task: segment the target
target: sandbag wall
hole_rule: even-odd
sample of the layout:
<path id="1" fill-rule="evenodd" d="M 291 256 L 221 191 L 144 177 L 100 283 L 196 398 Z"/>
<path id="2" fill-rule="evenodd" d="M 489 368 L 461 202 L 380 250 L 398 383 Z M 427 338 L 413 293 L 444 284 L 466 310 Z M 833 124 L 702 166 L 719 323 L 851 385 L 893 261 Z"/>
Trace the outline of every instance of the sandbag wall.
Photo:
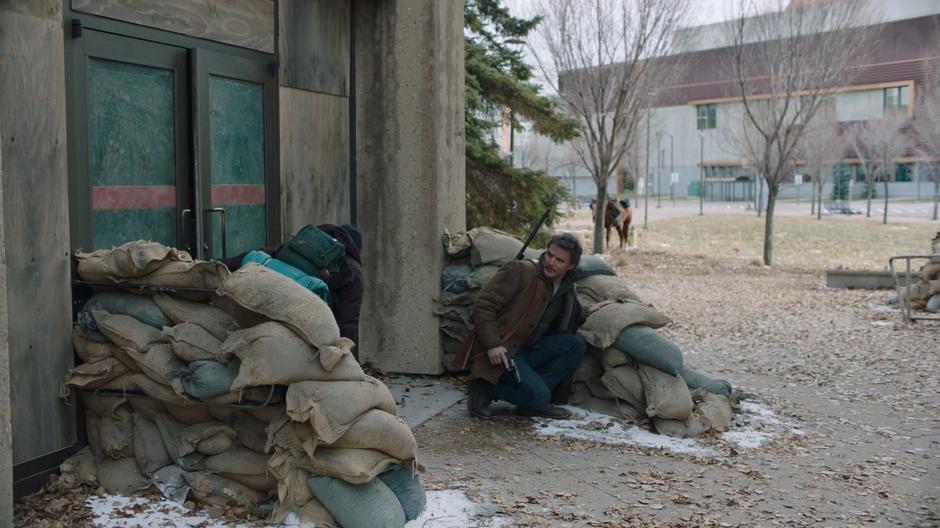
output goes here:
<path id="1" fill-rule="evenodd" d="M 65 374 L 63 397 L 78 392 L 85 407 L 89 447 L 62 467 L 114 494 L 128 494 L 154 486 L 166 497 L 182 501 L 189 495 L 205 503 L 252 507 L 276 497 L 273 520 L 279 522 L 292 512 L 317 526 L 374 526 L 402 526 L 424 508 L 424 494 L 417 479 L 417 446 L 411 430 L 398 416 L 394 399 L 385 384 L 365 374 L 350 352 L 353 342 L 342 337 L 327 304 L 310 290 L 269 268 L 251 264 L 231 274 L 221 263 L 194 261 L 187 253 L 140 240 L 109 250 L 77 255 L 79 277 L 95 283 L 145 284 L 180 290 L 150 295 L 151 289 L 125 291 L 100 287 L 80 312 L 73 334 L 75 350 L 83 362 Z"/>
<path id="2" fill-rule="evenodd" d="M 595 255 L 583 255 L 576 272 L 579 301 L 584 307 L 610 298 L 617 301 L 590 316 L 579 332 L 589 345 L 587 354 L 576 370 L 570 402 L 580 407 L 640 423 L 650 423 L 656 431 L 674 436 L 694 437 L 709 431 L 724 431 L 730 424 L 732 411 L 730 398 L 732 391 L 730 384 L 684 364 L 681 350 L 654 330 L 672 322 L 632 292 L 603 258 Z M 459 370 L 451 361 L 472 326 L 472 306 L 478 292 L 503 264 L 516 256 L 523 243 L 507 234 L 486 226 L 455 234 L 444 233 L 443 241 L 449 265 L 444 269 L 441 279 L 442 293 L 434 299 L 434 311 L 440 317 L 446 369 Z M 526 257 L 535 259 L 541 251 L 528 250 Z"/>
<path id="3" fill-rule="evenodd" d="M 898 296 L 901 301 L 909 300 L 912 310 L 922 310 L 932 313 L 940 313 L 940 234 L 939 232 L 932 245 L 933 255 L 920 269 L 920 280 L 907 287 L 901 287 Z"/>

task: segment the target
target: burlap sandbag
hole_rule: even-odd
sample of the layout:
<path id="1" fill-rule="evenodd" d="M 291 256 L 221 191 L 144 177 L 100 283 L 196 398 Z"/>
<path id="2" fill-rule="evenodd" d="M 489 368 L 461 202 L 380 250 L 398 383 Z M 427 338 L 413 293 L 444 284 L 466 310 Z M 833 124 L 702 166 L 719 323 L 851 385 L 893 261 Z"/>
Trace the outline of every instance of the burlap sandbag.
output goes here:
<path id="1" fill-rule="evenodd" d="M 670 374 L 679 375 L 683 366 L 683 356 L 678 346 L 655 330 L 644 325 L 632 325 L 625 328 L 616 339 L 614 347 L 624 352 L 639 363 L 650 365 Z"/>
<path id="2" fill-rule="evenodd" d="M 236 390 L 246 386 L 269 385 L 287 385 L 300 381 L 340 381 L 363 380 L 365 375 L 348 348 L 343 350 L 341 359 L 333 365 L 332 370 L 327 371 L 322 364 L 320 351 L 310 345 L 281 323 L 269 322 L 233 333 L 221 346 L 222 357 L 236 356 L 242 361 L 237 377 L 232 384 L 231 389 Z"/>
<path id="3" fill-rule="evenodd" d="M 265 475 L 268 471 L 268 456 L 243 447 L 234 447 L 222 453 L 207 457 L 204 462 L 206 469 L 214 473 L 226 473 L 242 475 Z"/>
<path id="4" fill-rule="evenodd" d="M 220 308 L 203 302 L 196 302 L 161 293 L 154 296 L 154 301 L 172 321 L 178 325 L 184 323 L 192 323 L 204 329 L 221 342 L 232 332 L 240 329 L 241 327 L 235 318 Z"/>
<path id="5" fill-rule="evenodd" d="M 169 465 L 155 472 L 151 479 L 153 484 L 164 498 L 182 505 L 186 500 L 191 490 L 184 477 L 184 472 L 178 465 Z"/>
<path id="6" fill-rule="evenodd" d="M 445 229 L 442 240 L 448 258 L 453 259 L 465 258 L 469 256 L 470 248 L 472 244 L 468 235 L 465 231 L 460 231 L 456 233 L 452 234 Z"/>
<path id="7" fill-rule="evenodd" d="M 127 346 L 121 350 L 134 361 L 139 371 L 156 383 L 168 386 L 179 394 L 183 393 L 182 383 L 171 374 L 184 366 L 176 357 L 168 344 L 162 343 L 154 343 L 143 352 Z"/>
<path id="8" fill-rule="evenodd" d="M 93 412 L 98 416 L 113 415 L 118 407 L 127 402 L 128 398 L 117 396 L 105 396 L 94 393 L 82 392 L 81 395 L 82 402 L 86 410 Z"/>
<path id="9" fill-rule="evenodd" d="M 224 423 L 212 421 L 195 424 L 184 428 L 179 434 L 179 454 L 183 455 L 197 451 L 206 455 L 215 455 L 226 451 L 235 446 L 236 433 L 234 429 Z"/>
<path id="10" fill-rule="evenodd" d="M 94 455 L 96 460 L 100 460 L 106 455 L 100 440 L 99 431 L 99 418 L 95 413 L 89 410 L 86 410 L 85 415 L 85 423 L 87 439 L 90 447 Z"/>
<path id="11" fill-rule="evenodd" d="M 250 507 L 264 501 L 267 495 L 220 476 L 201 471 L 184 473 L 184 477 L 192 488 L 193 495 L 198 499 L 209 504 L 224 507 L 228 506 L 229 501 L 242 506 Z"/>
<path id="12" fill-rule="evenodd" d="M 150 477 L 158 470 L 173 463 L 166 450 L 156 424 L 143 415 L 135 413 L 133 417 L 134 430 L 133 437 L 134 457 L 137 463 L 138 468 L 142 474 Z"/>
<path id="13" fill-rule="evenodd" d="M 100 387 L 114 379 L 126 374 L 128 370 L 121 362 L 113 357 L 92 363 L 83 363 L 67 371 L 64 378 L 61 394 L 64 398 L 69 396 L 71 387 L 76 387 L 80 389 L 90 389 Z"/>
<path id="14" fill-rule="evenodd" d="M 228 473 L 217 473 L 222 477 L 231 480 L 249 488 L 269 495 L 277 489 L 277 479 L 269 472 L 266 473 L 257 475 L 248 475 Z"/>
<path id="15" fill-rule="evenodd" d="M 612 417 L 634 421 L 643 416 L 643 413 L 625 401 L 617 399 L 602 399 L 594 397 L 589 397 L 579 406 L 585 409 Z"/>
<path id="16" fill-rule="evenodd" d="M 316 440 L 309 422 L 295 422 L 285 413 L 280 416 L 270 423 L 267 429 L 267 440 L 265 452 L 286 453 L 299 458 L 306 457 L 308 452 L 314 452 L 316 448 Z M 305 448 L 304 444 L 306 440 L 312 438 L 313 442 L 311 446 Z"/>
<path id="17" fill-rule="evenodd" d="M 156 413 L 165 413 L 165 408 L 162 402 L 148 398 L 137 398 L 131 397 L 126 401 L 134 413 L 142 414 L 145 416 L 150 416 Z"/>
<path id="18" fill-rule="evenodd" d="M 112 380 L 99 388 L 105 389 L 127 391 L 140 391 L 144 393 L 148 396 L 162 402 L 184 402 L 188 400 L 168 386 L 156 382 L 141 373 L 128 373 Z"/>
<path id="19" fill-rule="evenodd" d="M 182 457 L 185 453 L 181 453 L 182 449 L 180 436 L 186 426 L 165 414 L 157 414 L 149 417 L 157 427 L 167 453 L 175 464 L 181 465 Z"/>
<path id="20" fill-rule="evenodd" d="M 338 326 L 328 305 L 316 295 L 294 281 L 268 268 L 255 265 L 250 265 L 241 268 L 227 278 L 219 289 L 220 293 L 239 307 L 267 319 L 283 323 L 309 344 L 317 348 L 319 352 L 319 360 L 325 370 L 332 371 L 353 346 L 346 338 L 342 345 Z"/>
<path id="21" fill-rule="evenodd" d="M 401 504 L 392 490 L 381 479 L 375 479 L 363 484 L 355 485 L 328 476 L 312 475 L 308 480 L 308 484 L 318 498 L 343 528 L 371 528 L 375 527 L 394 528 L 403 528 L 406 522 L 406 517 Z"/>
<path id="22" fill-rule="evenodd" d="M 574 382 L 571 388 L 571 392 L 568 400 L 570 405 L 579 406 L 588 399 L 592 397 L 585 383 L 583 382 Z"/>
<path id="23" fill-rule="evenodd" d="M 221 341 L 202 327 L 194 323 L 181 323 L 174 326 L 163 327 L 163 332 L 170 344 L 175 355 L 186 363 L 203 360 L 214 360 L 218 361 L 220 357 Z"/>
<path id="24" fill-rule="evenodd" d="M 237 440 L 243 445 L 248 448 L 258 452 L 264 453 L 267 439 L 266 424 L 245 413 L 237 413 L 232 416 L 231 420 L 231 424 L 237 435 Z"/>
<path id="25" fill-rule="evenodd" d="M 82 450 L 65 460 L 59 467 L 62 475 L 72 475 L 78 482 L 93 483 L 97 483 L 98 477 L 98 466 L 96 458 L 90 446 L 86 446 Z"/>
<path id="26" fill-rule="evenodd" d="M 189 425 L 214 420 L 206 405 L 196 403 L 182 402 L 164 402 L 164 406 L 168 414 L 182 424 Z"/>
<path id="27" fill-rule="evenodd" d="M 368 411 L 358 418 L 349 428 L 346 433 L 328 447 L 338 447 L 379 450 L 399 460 L 414 459 L 417 455 L 417 446 L 413 433 L 406 423 L 400 418 L 381 410 L 374 409 Z"/>
<path id="28" fill-rule="evenodd" d="M 78 325 L 73 326 L 72 343 L 77 355 L 86 363 L 93 363 L 113 357 L 112 346 L 110 342 L 103 343 L 97 342 L 87 339 L 84 330 Z"/>
<path id="29" fill-rule="evenodd" d="M 589 355 L 585 355 L 579 363 L 574 373 L 573 378 L 575 382 L 584 381 L 600 377 L 604 372 L 603 366 L 593 357 Z"/>
<path id="30" fill-rule="evenodd" d="M 617 399 L 617 395 L 608 388 L 603 381 L 602 377 L 588 380 L 585 384 L 591 396 L 600 399 L 609 400 L 613 400 Z M 628 378 L 631 384 L 626 386 L 631 388 L 630 389 L 632 395 L 635 386 L 632 385 L 633 379 Z"/>
<path id="31" fill-rule="evenodd" d="M 923 281 L 929 281 L 934 280 L 940 278 L 940 262 L 929 262 L 923 266 L 920 271 Z"/>
<path id="32" fill-rule="evenodd" d="M 602 376 L 601 380 L 604 386 L 610 390 L 617 398 L 624 400 L 636 409 L 646 409 L 646 403 L 643 388 L 635 363 L 631 360 L 629 363 L 610 369 Z"/>
<path id="33" fill-rule="evenodd" d="M 230 273 L 228 269 L 223 263 L 216 261 L 196 261 L 192 262 L 174 261 L 166 262 L 155 271 L 142 277 L 127 279 L 130 284 L 145 284 L 175 288 L 196 288 L 215 291 Z M 196 301 L 208 301 L 215 297 L 214 293 L 182 292 L 176 292 L 176 296 Z"/>
<path id="34" fill-rule="evenodd" d="M 87 301 L 82 309 L 84 311 L 103 310 L 114 315 L 126 315 L 132 317 L 140 322 L 158 329 L 171 324 L 170 321 L 151 297 L 117 290 L 107 290 L 96 293 Z"/>
<path id="35" fill-rule="evenodd" d="M 96 282 L 117 281 L 128 278 L 141 277 L 154 272 L 168 262 L 176 261 L 185 262 L 192 262 L 192 258 L 188 253 L 165 246 L 155 242 L 139 240 L 125 243 L 112 249 L 101 249 L 88 253 L 79 251 L 75 253 L 78 274 L 84 280 Z"/>
<path id="36" fill-rule="evenodd" d="M 702 370 L 698 369 L 686 364 L 679 373 L 686 383 L 690 390 L 703 389 L 714 394 L 729 396 L 732 391 L 732 385 L 727 381 L 716 377 Z"/>
<path id="37" fill-rule="evenodd" d="M 301 523 L 308 523 L 312 524 L 318 528 L 340 528 L 340 526 L 321 502 L 316 497 L 312 497 L 308 502 L 303 505 L 278 514 L 284 516 L 292 511 L 297 516 Z"/>
<path id="38" fill-rule="evenodd" d="M 128 497 L 138 491 L 146 490 L 151 484 L 150 480 L 141 473 L 134 458 L 111 459 L 106 457 L 98 462 L 98 483 L 109 493 Z"/>
<path id="39" fill-rule="evenodd" d="M 651 366 L 643 364 L 638 364 L 638 372 L 643 388 L 644 397 L 647 403 L 645 411 L 648 416 L 680 420 L 684 420 L 688 418 L 692 411 L 693 406 L 690 392 L 684 380 L 679 376 L 669 374 Z"/>
<path id="40" fill-rule="evenodd" d="M 685 438 L 695 438 L 710 431 L 723 432 L 727 430 L 731 423 L 732 411 L 728 398 L 699 389 L 693 392 L 693 401 L 695 402 L 692 414 L 685 420 L 662 419 L 658 417 L 653 419 L 654 426 L 659 433 L 674 437 Z"/>
<path id="41" fill-rule="evenodd" d="M 603 350 L 601 362 L 604 368 L 611 369 L 626 364 L 630 361 L 629 356 L 624 352 L 614 347 L 609 347 Z"/>
<path id="42" fill-rule="evenodd" d="M 115 459 L 134 456 L 133 441 L 134 425 L 131 412 L 127 406 L 119 406 L 112 415 L 106 415 L 98 417 L 98 436 L 103 456 Z"/>
<path id="43" fill-rule="evenodd" d="M 284 414 L 286 407 L 285 403 L 274 405 L 268 405 L 259 409 L 249 409 L 247 412 L 256 419 L 264 423 L 269 424 L 279 416 Z"/>
<path id="44" fill-rule="evenodd" d="M 211 406 L 252 403 L 259 404 L 267 401 L 269 406 L 272 404 L 281 404 L 284 400 L 283 391 L 279 390 L 278 387 L 273 387 L 274 391 L 272 395 L 272 386 L 257 386 L 259 387 L 243 388 L 239 390 L 234 390 L 219 396 L 203 400 Z"/>
<path id="45" fill-rule="evenodd" d="M 669 318 L 661 314 L 650 306 L 637 301 L 627 301 L 614 303 L 606 306 L 588 316 L 587 320 L 578 330 L 578 335 L 582 336 L 588 344 L 603 349 L 611 346 L 626 327 L 636 324 L 640 324 L 653 328 L 661 327 L 672 322 Z"/>
<path id="46" fill-rule="evenodd" d="M 212 360 L 191 361 L 188 365 L 173 370 L 170 374 L 178 380 L 185 394 L 198 399 L 210 399 L 228 393 L 232 388 L 232 384 L 239 371 L 239 364 L 237 360 L 225 364 Z"/>
<path id="47" fill-rule="evenodd" d="M 99 328 L 107 338 L 120 347 L 126 347 L 145 352 L 152 344 L 165 342 L 165 338 L 160 330 L 144 324 L 129 316 L 117 314 L 111 314 L 102 310 L 93 310 L 92 314 Z"/>
<path id="48" fill-rule="evenodd" d="M 298 457 L 283 451 L 277 451 L 269 458 L 269 470 L 277 480 L 277 502 L 270 522 L 281 522 L 288 513 L 301 507 L 313 498 L 312 492 L 305 483 L 310 475 L 309 471 L 304 469 L 297 463 Z"/>
<path id="49" fill-rule="evenodd" d="M 386 386 L 374 378 L 367 376 L 364 381 L 349 381 L 319 382 L 313 381 L 294 383 L 287 389 L 286 402 L 287 413 L 294 421 L 310 423 L 322 443 L 331 444 L 340 438 L 360 415 L 371 409 L 380 409 L 397 416 L 397 410 L 394 399 Z"/>
<path id="50" fill-rule="evenodd" d="M 335 448 L 322 447 L 316 450 L 316 456 L 312 458 L 310 468 L 314 474 L 338 478 L 353 484 L 362 484 L 370 481 L 389 467 L 402 461 L 377 450 L 367 449 Z"/>
<path id="51" fill-rule="evenodd" d="M 502 231 L 488 227 L 478 227 L 468 231 L 467 235 L 471 242 L 471 262 L 475 268 L 489 264 L 503 264 L 514 259 L 524 244 L 512 235 Z M 525 258 L 538 258 L 542 251 L 530 248 L 525 253 Z"/>
<path id="52" fill-rule="evenodd" d="M 479 289 L 486 285 L 499 270 L 502 265 L 488 265 L 486 266 L 478 267 L 468 276 L 467 283 L 470 293 L 468 296 L 472 301 Z"/>
<path id="53" fill-rule="evenodd" d="M 580 301 L 585 305 L 589 305 L 609 299 L 613 299 L 619 301 L 628 301 L 632 300 L 639 301 L 639 297 L 628 288 L 625 281 L 619 277 L 607 275 L 593 275 L 577 280 L 576 285 Z"/>

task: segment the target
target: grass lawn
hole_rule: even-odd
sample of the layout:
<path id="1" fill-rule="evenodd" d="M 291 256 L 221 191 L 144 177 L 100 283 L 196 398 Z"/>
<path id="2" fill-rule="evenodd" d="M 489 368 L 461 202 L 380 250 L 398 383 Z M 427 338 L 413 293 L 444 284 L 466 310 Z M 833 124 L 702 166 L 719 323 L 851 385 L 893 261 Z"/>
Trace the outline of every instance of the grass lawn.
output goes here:
<path id="1" fill-rule="evenodd" d="M 860 218 L 826 218 L 820 221 L 809 218 L 778 216 L 774 219 L 775 239 L 773 260 L 775 265 L 820 270 L 840 267 L 855 270 L 887 270 L 888 258 L 895 255 L 929 253 L 931 240 L 940 229 L 937 223 L 909 223 L 895 222 L 884 225 L 877 221 Z M 765 219 L 750 215 L 727 215 L 711 214 L 703 217 L 695 216 L 660 220 L 651 225 L 649 230 L 641 230 L 639 244 L 641 249 L 660 249 L 677 254 L 740 258 L 750 263 L 761 263 Z"/>

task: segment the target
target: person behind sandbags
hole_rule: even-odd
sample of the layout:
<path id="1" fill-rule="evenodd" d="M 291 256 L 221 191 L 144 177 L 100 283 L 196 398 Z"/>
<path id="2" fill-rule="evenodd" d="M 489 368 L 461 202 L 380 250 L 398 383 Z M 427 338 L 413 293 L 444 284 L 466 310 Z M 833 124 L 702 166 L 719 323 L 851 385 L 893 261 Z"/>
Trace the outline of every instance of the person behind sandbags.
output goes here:
<path id="1" fill-rule="evenodd" d="M 585 341 L 574 333 L 590 313 L 614 301 L 602 301 L 585 309 L 578 303 L 572 270 L 576 269 L 583 250 L 576 238 L 568 232 L 552 236 L 545 251 L 538 260 L 516 260 L 505 264 L 481 290 L 474 303 L 475 339 L 466 341 L 465 358 L 457 358 L 462 362 L 469 357 L 473 379 L 469 387 L 469 411 L 472 416 L 482 419 L 492 419 L 491 401 L 500 399 L 516 405 L 519 415 L 558 418 L 566 418 L 569 414 L 567 410 L 551 404 L 552 391 L 563 381 L 570 378 L 586 350 Z"/>
<path id="2" fill-rule="evenodd" d="M 361 262 L 361 253 L 362 235 L 354 224 L 337 225 L 333 224 L 323 224 L 316 227 L 341 244 L 345 252 L 341 262 L 332 272 L 325 267 L 311 268 L 312 263 L 297 262 L 298 256 L 289 250 L 289 242 L 261 249 L 275 258 L 289 263 L 314 276 L 325 281 L 329 289 L 328 303 L 340 330 L 340 335 L 358 343 L 358 329 L 363 293 L 363 280 Z M 223 261 L 232 272 L 241 267 L 243 259 L 250 252 L 246 252 Z M 358 346 L 352 352 L 358 361 Z"/>

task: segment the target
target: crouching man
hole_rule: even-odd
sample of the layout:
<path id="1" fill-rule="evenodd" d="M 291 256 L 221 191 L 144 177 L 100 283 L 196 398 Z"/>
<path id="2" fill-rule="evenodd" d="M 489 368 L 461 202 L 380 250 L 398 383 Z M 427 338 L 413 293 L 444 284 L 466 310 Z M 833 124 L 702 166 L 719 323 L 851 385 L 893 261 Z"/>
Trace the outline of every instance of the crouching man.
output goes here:
<path id="1" fill-rule="evenodd" d="M 552 236 L 545 251 L 538 260 L 517 260 L 505 264 L 483 288 L 476 298 L 474 312 L 476 338 L 469 352 L 473 378 L 469 390 L 469 410 L 471 415 L 481 419 L 490 419 L 494 416 L 489 404 L 495 400 L 503 400 L 517 406 L 517 413 L 523 416 L 566 418 L 569 411 L 551 404 L 553 389 L 571 376 L 585 352 L 586 344 L 575 332 L 589 314 L 612 301 L 603 301 L 583 310 L 577 299 L 573 273 L 581 257 L 582 249 L 574 235 L 563 233 Z"/>

